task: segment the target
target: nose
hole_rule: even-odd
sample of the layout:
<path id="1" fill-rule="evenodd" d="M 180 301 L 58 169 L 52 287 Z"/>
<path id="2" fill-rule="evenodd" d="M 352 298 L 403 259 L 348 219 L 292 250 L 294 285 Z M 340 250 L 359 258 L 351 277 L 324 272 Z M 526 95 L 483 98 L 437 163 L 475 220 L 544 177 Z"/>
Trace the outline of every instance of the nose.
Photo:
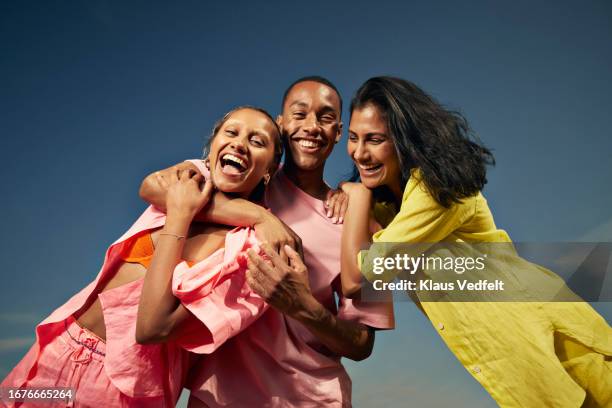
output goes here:
<path id="1" fill-rule="evenodd" d="M 230 147 L 240 153 L 246 153 L 247 149 L 247 137 L 237 137 L 231 140 Z"/>
<path id="2" fill-rule="evenodd" d="M 365 144 L 361 141 L 360 141 L 356 143 L 355 149 L 353 152 L 352 156 L 354 161 L 357 162 L 365 162 L 369 157 L 369 153 Z"/>
<path id="3" fill-rule="evenodd" d="M 320 130 L 317 118 L 315 113 L 311 111 L 306 117 L 302 126 L 303 129 L 306 133 L 316 135 L 318 134 Z"/>

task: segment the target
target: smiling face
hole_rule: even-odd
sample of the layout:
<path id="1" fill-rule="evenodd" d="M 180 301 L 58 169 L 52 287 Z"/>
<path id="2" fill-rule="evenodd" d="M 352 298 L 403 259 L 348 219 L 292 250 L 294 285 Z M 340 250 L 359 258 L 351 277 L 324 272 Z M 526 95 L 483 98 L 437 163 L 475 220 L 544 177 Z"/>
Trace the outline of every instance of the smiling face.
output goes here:
<path id="1" fill-rule="evenodd" d="M 399 160 L 393 140 L 389 132 L 385 118 L 380 109 L 373 104 L 369 103 L 359 108 L 355 108 L 352 114 L 349 129 L 349 137 L 347 145 L 348 153 L 357 167 L 363 184 L 370 189 L 383 186 L 389 187 L 394 193 L 401 192 L 401 173 Z"/>
<path id="2" fill-rule="evenodd" d="M 283 107 L 283 112 L 278 121 L 285 137 L 288 158 L 301 170 L 314 170 L 323 167 L 326 160 L 331 153 L 336 142 L 340 139 L 342 126 L 340 119 L 340 99 L 335 90 L 326 85 L 313 81 L 304 81 L 293 86 L 287 95 Z"/>
<path id="3" fill-rule="evenodd" d="M 272 174 L 276 166 L 275 159 L 276 146 L 279 136 L 277 128 L 270 118 L 263 113 L 256 110 L 245 108 L 231 113 L 215 134 L 211 142 L 209 156 L 211 179 L 218 190 L 229 193 L 234 193 L 244 197 L 248 197 L 265 176 Z"/>

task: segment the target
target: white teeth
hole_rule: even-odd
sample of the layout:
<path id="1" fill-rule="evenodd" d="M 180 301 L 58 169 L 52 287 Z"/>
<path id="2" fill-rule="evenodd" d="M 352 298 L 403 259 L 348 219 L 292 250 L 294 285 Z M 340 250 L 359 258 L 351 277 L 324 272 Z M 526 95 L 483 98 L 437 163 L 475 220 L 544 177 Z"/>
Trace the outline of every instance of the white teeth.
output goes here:
<path id="1" fill-rule="evenodd" d="M 379 164 L 371 165 L 367 166 L 359 164 L 358 166 L 362 169 L 366 171 L 370 171 L 375 169 L 379 167 L 381 165 Z"/>
<path id="2" fill-rule="evenodd" d="M 299 142 L 298 142 L 300 146 L 308 148 L 318 147 L 319 145 L 318 143 L 313 141 L 307 140 L 299 140 Z"/>
<path id="3" fill-rule="evenodd" d="M 243 168 L 246 168 L 247 166 L 245 161 L 231 154 L 225 154 L 222 158 L 223 160 L 230 161 L 234 162 L 238 164 Z"/>

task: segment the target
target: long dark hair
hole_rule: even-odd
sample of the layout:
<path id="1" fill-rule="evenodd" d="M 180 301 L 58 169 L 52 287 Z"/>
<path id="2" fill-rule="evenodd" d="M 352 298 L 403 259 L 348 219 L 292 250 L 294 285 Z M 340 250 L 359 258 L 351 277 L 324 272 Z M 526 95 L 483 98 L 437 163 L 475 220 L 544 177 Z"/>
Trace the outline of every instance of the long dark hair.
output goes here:
<path id="1" fill-rule="evenodd" d="M 358 89 L 351 102 L 350 112 L 369 104 L 373 104 L 381 110 L 386 120 L 387 127 L 397 152 L 401 170 L 401 185 L 404 189 L 413 168 L 421 169 L 422 180 L 430 193 L 438 203 L 447 208 L 465 198 L 475 195 L 487 184 L 486 173 L 486 166 L 496 164 L 492 152 L 481 144 L 471 130 L 466 120 L 460 113 L 446 109 L 433 98 L 413 83 L 399 78 L 382 76 L 369 79 Z"/>

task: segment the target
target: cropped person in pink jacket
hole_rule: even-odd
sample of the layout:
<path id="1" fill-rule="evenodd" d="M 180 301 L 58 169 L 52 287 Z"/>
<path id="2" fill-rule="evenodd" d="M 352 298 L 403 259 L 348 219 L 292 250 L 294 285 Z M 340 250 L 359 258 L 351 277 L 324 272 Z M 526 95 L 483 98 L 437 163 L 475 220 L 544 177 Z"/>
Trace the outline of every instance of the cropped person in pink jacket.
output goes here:
<path id="1" fill-rule="evenodd" d="M 208 203 L 214 186 L 231 198 L 239 197 L 257 201 L 263 197 L 263 189 L 278 166 L 282 150 L 278 126 L 266 112 L 257 108 L 241 107 L 226 114 L 216 125 L 211 138 L 209 160 L 212 179 L 204 183 L 200 175 L 187 171 L 177 172 L 167 179 L 166 215 L 150 206 L 129 230 L 108 248 L 102 268 L 95 280 L 47 317 L 36 329 L 36 342 L 21 361 L 2 382 L 1 387 L 27 389 L 47 387 L 73 388 L 75 393 L 64 401 L 68 407 L 170 407 L 175 405 L 184 384 L 189 362 L 189 352 L 210 353 L 231 337 L 245 328 L 268 308 L 263 299 L 252 292 L 246 282 L 246 250 L 259 248 L 253 229 L 192 222 L 194 216 Z M 16 406 L 49 406 L 49 400 L 29 400 L 22 403 L 15 401 Z"/>

